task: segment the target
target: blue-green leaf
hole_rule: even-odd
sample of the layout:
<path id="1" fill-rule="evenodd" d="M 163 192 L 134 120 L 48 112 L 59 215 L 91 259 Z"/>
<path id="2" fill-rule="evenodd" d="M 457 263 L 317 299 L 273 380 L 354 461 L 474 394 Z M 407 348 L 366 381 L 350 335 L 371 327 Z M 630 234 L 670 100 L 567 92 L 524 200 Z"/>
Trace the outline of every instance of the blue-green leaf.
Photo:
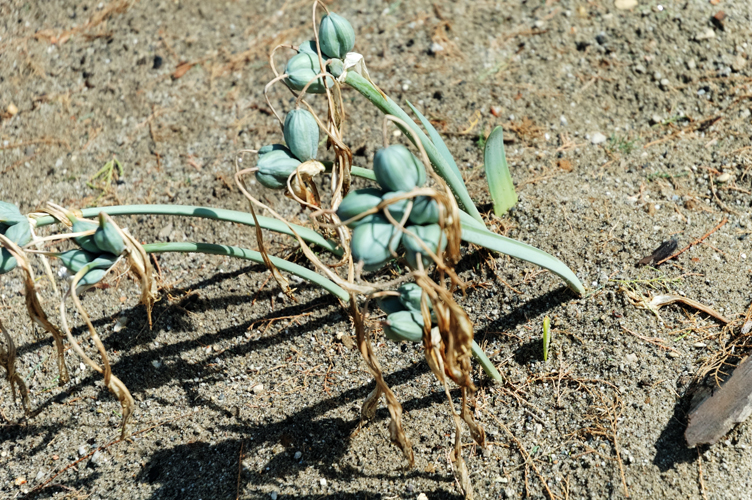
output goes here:
<path id="1" fill-rule="evenodd" d="M 508 166 L 505 153 L 503 141 L 503 131 L 501 127 L 496 127 L 487 139 L 484 155 L 485 171 L 490 193 L 493 201 L 494 211 L 497 216 L 501 216 L 517 203 L 518 199 Z"/>
<path id="2" fill-rule="evenodd" d="M 429 137 L 440 154 L 451 168 L 457 177 L 457 178 L 462 179 L 460 172 L 456 163 L 448 148 L 440 135 L 433 126 L 428 119 L 423 116 L 409 101 L 406 101 L 409 107 L 418 118 L 421 123 L 428 133 Z"/>

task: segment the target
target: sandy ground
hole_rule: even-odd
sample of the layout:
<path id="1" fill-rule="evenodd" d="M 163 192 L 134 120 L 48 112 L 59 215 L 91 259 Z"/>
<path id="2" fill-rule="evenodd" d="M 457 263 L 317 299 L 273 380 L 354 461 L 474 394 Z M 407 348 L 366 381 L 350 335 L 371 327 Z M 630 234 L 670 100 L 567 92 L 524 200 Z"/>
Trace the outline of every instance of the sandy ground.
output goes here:
<path id="1" fill-rule="evenodd" d="M 335 2 L 329 7 L 350 19 L 374 80 L 397 101 L 413 101 L 443 133 L 489 226 L 558 256 L 574 270 L 591 292 L 577 299 L 552 274 L 469 246 L 457 269 L 471 286 L 462 302 L 475 323 L 475 335 L 506 379 L 494 387 L 478 368 L 476 414 L 488 433 L 490 449 L 478 450 L 467 435 L 465 452 L 478 498 L 752 498 L 752 427 L 742 423 L 715 446 L 687 449 L 683 436 L 692 380 L 711 357 L 736 342 L 752 295 L 752 158 L 752 5 L 746 0 L 639 1 L 630 11 L 615 8 L 613 0 L 431 3 L 421 2 Z M 131 280 L 87 293 L 84 302 L 111 355 L 114 373 L 127 384 L 137 401 L 131 440 L 117 443 L 120 405 L 71 351 L 66 359 L 74 380 L 58 388 L 52 345 L 24 316 L 21 276 L 14 271 L 0 279 L 0 318 L 17 341 L 20 373 L 28 381 L 37 415 L 27 421 L 4 381 L 0 401 L 0 498 L 25 498 L 221 498 L 461 498 L 448 457 L 454 432 L 442 390 L 429 371 L 419 346 L 389 343 L 376 331 L 376 353 L 405 411 L 404 426 L 415 447 L 416 467 L 408 470 L 399 451 L 389 443 L 385 408 L 357 433 L 361 404 L 374 385 L 359 355 L 341 340 L 352 332 L 347 314 L 332 296 L 300 283 L 297 304 L 284 300 L 263 267 L 220 257 L 164 255 L 159 258 L 161 291 L 151 331 Z M 139 203 L 179 203 L 247 210 L 247 204 L 232 182 L 236 151 L 281 141 L 280 129 L 264 104 L 263 85 L 273 77 L 266 58 L 272 45 L 311 38 L 309 2 L 91 1 L 4 1 L 0 5 L 0 198 L 31 212 L 49 200 L 70 207 Z M 118 219 L 143 241 L 205 241 L 255 247 L 255 235 L 244 226 L 195 220 L 141 216 Z M 501 220 L 491 216 L 478 139 L 497 125 L 505 126 L 508 157 L 521 202 Z M 381 140 L 381 115 L 353 90 L 344 93 L 349 115 L 346 136 L 358 166 L 368 166 Z M 628 302 L 623 287 L 642 294 L 676 292 L 715 308 L 732 321 L 727 327 L 689 307 L 671 304 L 655 315 Z M 705 241 L 659 269 L 634 264 L 673 235 L 683 247 L 728 220 Z M 255 185 L 252 190 L 292 220 L 305 221 L 306 215 L 278 193 Z M 124 165 L 124 175 L 110 187 L 92 178 L 113 155 Z M 543 363 L 540 336 L 543 316 L 554 320 L 553 358 Z M 295 256 L 295 243 L 287 237 L 273 237 L 276 255 Z M 277 109 L 291 109 L 290 95 L 276 86 L 271 95 Z M 46 308 L 54 312 L 56 302 L 48 286 L 43 293 Z"/>

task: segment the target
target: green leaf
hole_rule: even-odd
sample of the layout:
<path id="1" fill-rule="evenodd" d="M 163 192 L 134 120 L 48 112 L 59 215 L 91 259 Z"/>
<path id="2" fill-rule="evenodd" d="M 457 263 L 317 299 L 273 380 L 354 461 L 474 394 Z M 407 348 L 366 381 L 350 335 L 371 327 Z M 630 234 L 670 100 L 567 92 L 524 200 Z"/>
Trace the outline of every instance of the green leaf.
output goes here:
<path id="1" fill-rule="evenodd" d="M 549 348 L 551 340 L 550 323 L 550 318 L 546 315 L 543 321 L 543 356 L 544 362 L 548 360 Z"/>
<path id="2" fill-rule="evenodd" d="M 506 159 L 503 141 L 503 131 L 501 127 L 496 127 L 487 139 L 484 154 L 485 171 L 490 193 L 493 201 L 494 211 L 497 216 L 501 216 L 517 203 L 518 199 L 515 190 Z"/>
<path id="3" fill-rule="evenodd" d="M 408 101 L 406 101 L 409 107 L 418 118 L 421 123 L 428 133 L 430 138 L 437 150 L 452 169 L 455 175 L 460 179 L 463 179 L 456 163 L 448 148 L 440 135 L 429 121 Z"/>
<path id="4" fill-rule="evenodd" d="M 582 284 L 575 274 L 563 263 L 558 259 L 543 251 L 534 247 L 510 238 L 490 232 L 486 229 L 478 227 L 476 223 L 467 224 L 468 219 L 472 219 L 466 214 L 463 218 L 461 212 L 462 226 L 462 240 L 471 243 L 529 262 L 549 270 L 563 279 L 571 289 L 581 296 L 585 294 L 585 290 Z"/>

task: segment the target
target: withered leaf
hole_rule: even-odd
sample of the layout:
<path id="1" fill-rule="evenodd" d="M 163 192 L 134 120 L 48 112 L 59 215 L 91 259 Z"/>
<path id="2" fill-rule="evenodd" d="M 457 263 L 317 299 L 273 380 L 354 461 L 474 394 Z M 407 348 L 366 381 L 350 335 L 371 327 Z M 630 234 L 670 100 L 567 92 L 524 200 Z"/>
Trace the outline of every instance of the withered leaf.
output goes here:
<path id="1" fill-rule="evenodd" d="M 678 241 L 675 236 L 670 239 L 665 241 L 649 255 L 638 261 L 637 265 L 638 267 L 659 262 L 668 257 L 675 251 L 678 245 Z"/>

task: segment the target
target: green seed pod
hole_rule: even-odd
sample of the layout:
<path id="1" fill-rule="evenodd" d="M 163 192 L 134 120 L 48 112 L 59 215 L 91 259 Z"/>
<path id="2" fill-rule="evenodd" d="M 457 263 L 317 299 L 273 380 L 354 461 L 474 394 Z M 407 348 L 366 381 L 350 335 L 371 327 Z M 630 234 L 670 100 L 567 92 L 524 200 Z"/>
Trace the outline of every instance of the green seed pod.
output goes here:
<path id="1" fill-rule="evenodd" d="M 284 128 L 284 138 L 288 148 L 296 158 L 302 162 L 308 161 L 316 158 L 317 154 L 319 139 L 319 127 L 314 117 L 308 110 L 300 108 L 289 111 L 285 119 Z"/>
<path id="2" fill-rule="evenodd" d="M 335 13 L 331 13 L 322 18 L 320 25 L 318 34 L 322 53 L 330 58 L 340 59 L 344 59 L 345 55 L 353 49 L 355 41 L 355 34 L 352 25 L 343 17 Z"/>
<path id="3" fill-rule="evenodd" d="M 307 53 L 314 54 L 318 58 L 318 54 L 315 40 L 309 40 L 302 43 L 298 48 L 298 53 Z"/>
<path id="4" fill-rule="evenodd" d="M 286 187 L 288 178 L 296 169 L 301 163 L 286 146 L 276 144 L 262 147 L 259 151 L 258 156 L 256 178 L 262 185 L 272 189 L 281 189 Z"/>
<path id="5" fill-rule="evenodd" d="M 404 340 L 412 342 L 421 342 L 423 335 L 423 328 L 424 322 L 421 314 L 411 311 L 399 311 L 389 315 L 383 327 L 384 333 L 387 338 L 396 342 Z"/>
<path id="6" fill-rule="evenodd" d="M 3 235 L 18 245 L 23 246 L 27 244 L 31 239 L 31 225 L 25 218 L 24 221 L 18 222 L 6 229 Z"/>
<path id="7" fill-rule="evenodd" d="M 102 280 L 106 274 L 108 270 L 98 268 L 89 270 L 78 282 L 76 290 L 76 293 L 82 293 L 86 289 L 96 284 Z"/>
<path id="8" fill-rule="evenodd" d="M 17 261 L 15 257 L 5 248 L 0 248 L 0 275 L 7 273 L 14 269 L 17 265 Z"/>
<path id="9" fill-rule="evenodd" d="M 414 224 L 421 225 L 438 223 L 439 219 L 439 209 L 438 204 L 435 199 L 427 196 L 416 196 L 409 218 L 409 221 Z"/>
<path id="10" fill-rule="evenodd" d="M 342 201 L 336 212 L 340 220 L 344 222 L 378 205 L 382 200 L 383 191 L 373 188 L 365 188 L 349 192 Z M 353 228 L 360 224 L 373 220 L 374 215 L 370 215 L 348 225 L 348 227 Z"/>
<path id="11" fill-rule="evenodd" d="M 300 52 L 289 60 L 284 71 L 288 76 L 284 81 L 289 88 L 296 91 L 302 91 L 305 86 L 318 75 L 321 71 L 317 55 L 306 52 Z M 325 93 L 324 78 L 322 77 L 309 85 L 306 91 L 308 93 L 317 94 L 321 94 Z M 326 78 L 326 86 L 330 88 L 333 84 L 332 77 Z"/>
<path id="12" fill-rule="evenodd" d="M 386 191 L 409 191 L 418 186 L 422 186 L 426 180 L 426 173 L 423 165 L 404 145 L 396 144 L 376 151 L 373 162 L 373 169 L 377 181 Z"/>
<path id="13" fill-rule="evenodd" d="M 415 283 L 403 283 L 397 290 L 400 294 L 399 299 L 403 306 L 409 310 L 420 313 L 421 309 L 421 302 L 422 290 L 420 286 Z M 429 310 L 433 310 L 433 309 L 430 299 L 428 299 L 428 304 Z"/>
<path id="14" fill-rule="evenodd" d="M 345 71 L 344 64 L 342 60 L 336 59 L 331 59 L 327 66 L 328 72 L 336 78 L 340 78 Z"/>
<path id="15" fill-rule="evenodd" d="M 390 249 L 396 251 L 401 238 L 401 233 L 381 215 L 375 215 L 372 220 L 356 226 L 352 233 L 351 248 L 354 261 L 364 263 L 364 270 L 369 271 L 378 269 L 388 262 L 392 257 Z"/>
<path id="16" fill-rule="evenodd" d="M 415 225 L 406 227 L 406 230 L 413 233 L 424 242 L 431 251 L 438 254 L 442 252 L 446 247 L 447 241 L 446 237 L 438 224 L 430 224 L 432 225 L 420 226 Z M 412 269 L 417 269 L 417 253 L 422 254 L 423 267 L 427 267 L 433 263 L 432 259 L 425 255 L 425 251 L 414 236 L 405 235 L 402 242 L 406 250 L 405 258 Z M 440 242 L 440 247 L 437 253 L 437 248 Z"/>
<path id="17" fill-rule="evenodd" d="M 96 223 L 86 220 L 78 219 L 71 214 L 68 214 L 68 218 L 72 223 L 72 231 L 73 233 L 88 231 L 100 227 Z M 93 235 L 86 236 L 80 236 L 73 238 L 78 245 L 85 250 L 97 254 L 101 252 L 100 250 L 94 241 Z"/>
<path id="18" fill-rule="evenodd" d="M 386 208 L 388 209 L 390 214 L 397 222 L 401 221 L 404 215 L 409 199 L 403 199 L 387 206 Z M 396 196 L 404 194 L 403 192 L 395 191 L 385 193 L 382 197 L 382 201 L 390 199 Z"/>
<path id="19" fill-rule="evenodd" d="M 25 216 L 23 216 L 17 206 L 8 202 L 0 201 L 0 225 L 4 224 L 7 226 L 11 226 L 19 222 L 27 220 Z"/>
<path id="20" fill-rule="evenodd" d="M 404 306 L 399 297 L 391 296 L 384 296 L 376 299 L 377 304 L 379 308 L 387 314 L 391 314 L 400 311 L 404 311 L 406 310 Z"/>
<path id="21" fill-rule="evenodd" d="M 78 249 L 64 252 L 56 255 L 60 260 L 63 266 L 73 273 L 78 273 L 86 264 L 92 264 L 93 268 L 108 269 L 117 261 L 117 256 L 107 253 L 102 254 L 98 256 L 96 254 Z"/>
<path id="22" fill-rule="evenodd" d="M 96 253 L 107 252 L 116 255 L 120 255 L 126 248 L 124 240 L 112 223 L 105 219 L 104 213 L 100 213 L 99 218 L 99 226 L 94 235 L 94 241 L 100 251 Z"/>

